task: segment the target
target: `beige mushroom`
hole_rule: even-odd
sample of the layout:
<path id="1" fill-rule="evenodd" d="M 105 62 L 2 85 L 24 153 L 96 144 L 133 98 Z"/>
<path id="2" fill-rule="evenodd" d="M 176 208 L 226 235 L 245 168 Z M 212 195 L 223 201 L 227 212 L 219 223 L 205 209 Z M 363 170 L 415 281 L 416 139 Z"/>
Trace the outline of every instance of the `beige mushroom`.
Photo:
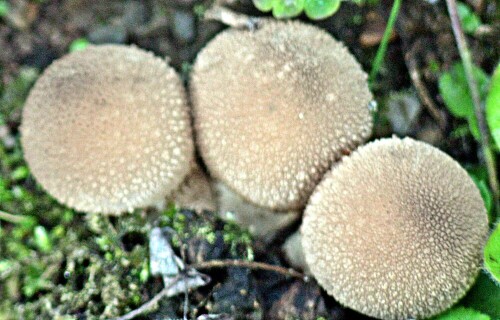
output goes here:
<path id="1" fill-rule="evenodd" d="M 185 91 L 177 73 L 163 60 L 139 48 L 116 45 L 90 46 L 85 50 L 68 54 L 48 67 L 32 89 L 23 110 L 22 123 L 22 144 L 25 156 L 32 173 L 45 190 L 63 204 L 81 211 L 117 214 L 138 207 L 147 206 L 164 197 L 178 187 L 185 177 L 193 160 L 193 143 Z"/>
<path id="2" fill-rule="evenodd" d="M 231 190 L 224 184 L 220 182 L 213 182 L 213 188 L 215 191 L 219 215 L 223 220 L 232 222 L 249 231 L 254 236 L 263 240 L 272 240 L 277 233 L 281 230 L 300 219 L 301 211 L 296 210 L 282 211 L 276 211 L 249 203 L 239 195 Z"/>
<path id="3" fill-rule="evenodd" d="M 302 242 L 307 263 L 312 273 L 322 287 L 342 304 L 370 316 L 382 319 L 393 319 L 426 318 L 442 312 L 463 296 L 472 284 L 481 266 L 482 249 L 488 233 L 488 217 L 480 194 L 474 183 L 463 168 L 449 156 L 430 145 L 410 139 L 391 138 L 377 141 L 361 147 L 328 173 L 314 192 L 305 211 L 302 228 Z"/>
<path id="4" fill-rule="evenodd" d="M 310 274 L 310 272 L 306 262 L 304 252 L 302 246 L 302 237 L 299 231 L 297 231 L 290 235 L 282 246 L 282 250 L 284 254 L 285 258 L 290 265 L 294 268 L 302 270 L 306 273 Z"/>
<path id="5" fill-rule="evenodd" d="M 299 22 L 286 22 L 266 21 L 255 31 L 232 29 L 222 32 L 200 52 L 194 65 L 190 85 L 196 134 L 200 151 L 211 175 L 251 203 L 279 211 L 294 210 L 303 207 L 313 189 L 327 169 L 344 153 L 348 152 L 369 138 L 372 126 L 371 114 L 368 107 L 372 97 L 367 85 L 366 76 L 358 63 L 343 45 L 319 28 Z"/>
<path id="6" fill-rule="evenodd" d="M 204 211 L 215 212 L 217 209 L 217 204 L 213 189 L 212 188 L 210 180 L 203 170 L 196 165 L 193 165 L 193 167 L 183 182 L 177 190 L 173 192 L 171 196 L 168 198 L 168 202 L 174 203 L 178 208 L 182 208 L 194 211 L 198 213 L 203 213 Z"/>

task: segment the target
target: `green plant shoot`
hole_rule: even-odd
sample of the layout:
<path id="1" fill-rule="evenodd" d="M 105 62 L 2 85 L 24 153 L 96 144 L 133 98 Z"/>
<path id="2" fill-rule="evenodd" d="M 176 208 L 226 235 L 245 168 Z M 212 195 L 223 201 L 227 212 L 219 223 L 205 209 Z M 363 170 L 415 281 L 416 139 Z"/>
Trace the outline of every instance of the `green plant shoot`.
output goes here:
<path id="1" fill-rule="evenodd" d="M 492 77 L 491 83 L 488 95 L 486 101 L 486 119 L 493 139 L 495 143 L 497 148 L 500 149 L 500 63 L 496 69 Z"/>
<path id="2" fill-rule="evenodd" d="M 491 235 L 484 250 L 484 259 L 486 268 L 490 274 L 496 281 L 500 283 L 500 225 L 497 225 L 495 229 Z"/>

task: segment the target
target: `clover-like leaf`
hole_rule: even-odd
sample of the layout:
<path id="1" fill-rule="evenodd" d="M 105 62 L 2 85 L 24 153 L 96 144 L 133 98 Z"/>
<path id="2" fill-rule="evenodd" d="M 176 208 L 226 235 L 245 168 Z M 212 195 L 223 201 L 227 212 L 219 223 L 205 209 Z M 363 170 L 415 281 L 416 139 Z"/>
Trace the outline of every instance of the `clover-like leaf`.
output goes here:
<path id="1" fill-rule="evenodd" d="M 275 2 L 275 0 L 253 0 L 253 3 L 255 7 L 259 10 L 263 12 L 268 12 L 272 10 Z"/>
<path id="2" fill-rule="evenodd" d="M 323 19 L 328 17 L 332 15 L 339 9 L 340 5 L 340 0 L 305 0 L 304 5 L 304 10 L 306 14 L 310 19 L 317 20 Z"/>
<path id="3" fill-rule="evenodd" d="M 304 7 L 304 0 L 275 0 L 274 3 L 272 12 L 273 12 L 274 17 L 279 18 L 289 18 L 294 17 L 300 15 Z"/>

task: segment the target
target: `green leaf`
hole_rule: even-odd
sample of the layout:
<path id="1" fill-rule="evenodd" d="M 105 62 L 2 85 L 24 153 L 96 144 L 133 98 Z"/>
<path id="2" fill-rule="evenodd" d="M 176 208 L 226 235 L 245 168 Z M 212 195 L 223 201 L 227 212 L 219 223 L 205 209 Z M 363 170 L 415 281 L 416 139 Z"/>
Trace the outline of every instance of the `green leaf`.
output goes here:
<path id="1" fill-rule="evenodd" d="M 31 297 L 39 291 L 48 289 L 54 285 L 50 280 L 45 278 L 44 275 L 45 267 L 39 263 L 36 264 L 36 261 L 34 261 L 33 264 L 26 266 L 26 270 L 27 274 L 24 276 L 23 283 L 22 291 L 27 297 Z"/>
<path id="2" fill-rule="evenodd" d="M 71 43 L 69 48 L 69 52 L 79 51 L 83 50 L 89 46 L 90 44 L 90 43 L 87 39 L 83 38 L 80 38 L 76 39 Z"/>
<path id="3" fill-rule="evenodd" d="M 0 97 L 0 118 L 7 120 L 21 108 L 28 94 L 29 90 L 37 78 L 39 74 L 38 70 L 33 68 L 27 67 L 22 67 L 16 79 L 8 84 L 4 89 L 2 94 Z"/>
<path id="4" fill-rule="evenodd" d="M 477 29 L 482 24 L 480 18 L 472 11 L 470 7 L 465 4 L 461 2 L 457 2 L 457 9 L 460 20 L 464 31 L 469 34 L 474 34 Z"/>
<path id="5" fill-rule="evenodd" d="M 487 270 L 496 281 L 500 283 L 500 225 L 497 226 L 491 235 L 484 249 L 484 260 L 485 266 Z"/>
<path id="6" fill-rule="evenodd" d="M 8 2 L 4 0 L 0 0 L 0 17 L 6 16 L 9 12 L 9 6 Z"/>
<path id="7" fill-rule="evenodd" d="M 455 127 L 450 134 L 450 137 L 455 139 L 464 137 L 469 135 L 470 134 L 470 130 L 468 124 L 460 124 Z"/>
<path id="8" fill-rule="evenodd" d="M 12 200 L 13 198 L 13 196 L 11 192 L 8 187 L 8 182 L 3 179 L 0 176 L 0 203 L 5 203 Z"/>
<path id="9" fill-rule="evenodd" d="M 447 108 L 453 116 L 467 120 L 472 134 L 477 140 L 479 137 L 479 131 L 477 121 L 475 116 L 473 102 L 469 90 L 464 68 L 461 63 L 457 63 L 452 67 L 450 71 L 442 74 L 439 80 L 439 90 Z M 481 98 L 484 99 L 486 96 L 489 83 L 489 78 L 483 70 L 477 67 L 473 66 L 473 74 L 477 82 L 479 89 Z"/>
<path id="10" fill-rule="evenodd" d="M 263 12 L 268 12 L 272 10 L 274 5 L 275 0 L 253 0 L 253 3 L 255 7 L 259 10 Z"/>
<path id="11" fill-rule="evenodd" d="M 472 308 L 490 316 L 491 318 L 496 319 L 500 319 L 500 286 L 496 285 L 491 279 L 485 272 L 481 272 L 476 282 L 467 295 L 462 301 L 462 304 L 467 307 Z"/>
<path id="12" fill-rule="evenodd" d="M 12 268 L 13 264 L 12 261 L 8 260 L 0 260 L 0 274 L 1 274 L 5 272 L 11 268 Z"/>
<path id="13" fill-rule="evenodd" d="M 17 168 L 11 173 L 11 178 L 16 181 L 26 179 L 29 175 L 29 171 L 27 167 L 25 166 L 21 166 Z"/>
<path id="14" fill-rule="evenodd" d="M 52 247 L 52 242 L 48 234 L 46 229 L 42 226 L 36 226 L 34 230 L 34 240 L 36 245 L 40 250 L 41 251 L 46 253 L 51 251 Z"/>
<path id="15" fill-rule="evenodd" d="M 493 218 L 492 216 L 493 202 L 493 197 L 487 182 L 483 180 L 482 180 L 478 182 L 477 183 L 478 189 L 479 189 L 485 205 L 485 207 L 487 211 L 491 222 Z"/>
<path id="16" fill-rule="evenodd" d="M 304 5 L 304 10 L 306 14 L 310 19 L 317 20 L 323 19 L 328 17 L 332 15 L 337 12 L 340 6 L 340 0 L 305 0 Z"/>
<path id="17" fill-rule="evenodd" d="M 475 114 L 473 114 L 468 117 L 467 118 L 468 126 L 471 133 L 474 138 L 479 141 L 480 137 L 480 132 L 478 123 Z"/>
<path id="18" fill-rule="evenodd" d="M 469 173 L 479 190 L 484 202 L 484 204 L 488 214 L 489 220 L 491 222 L 493 218 L 492 214 L 493 202 L 493 197 L 491 192 L 488 186 L 487 180 L 480 179 L 472 174 L 470 171 Z"/>
<path id="19" fill-rule="evenodd" d="M 434 318 L 436 320 L 491 320 L 490 316 L 481 313 L 473 309 L 462 307 L 457 307 L 448 311 L 441 315 Z"/>
<path id="20" fill-rule="evenodd" d="M 145 283 L 148 279 L 150 275 L 149 264 L 150 263 L 144 262 L 141 269 L 140 268 L 139 277 L 141 283 Z"/>
<path id="21" fill-rule="evenodd" d="M 207 8 L 205 4 L 196 4 L 195 6 L 194 4 L 193 10 L 194 14 L 201 19 L 202 19 L 205 14 L 205 13 L 207 10 Z"/>
<path id="22" fill-rule="evenodd" d="M 473 178 L 474 179 L 488 181 L 488 172 L 485 166 L 483 165 L 477 165 L 473 166 L 467 167 L 467 171 Z"/>
<path id="23" fill-rule="evenodd" d="M 300 15 L 304 7 L 304 0 L 275 0 L 273 8 L 273 16 L 279 19 L 284 18 L 289 18 L 294 17 Z"/>
<path id="24" fill-rule="evenodd" d="M 489 93 L 486 100 L 486 119 L 492 135 L 497 147 L 500 148 L 500 63 L 496 69 L 492 77 Z"/>

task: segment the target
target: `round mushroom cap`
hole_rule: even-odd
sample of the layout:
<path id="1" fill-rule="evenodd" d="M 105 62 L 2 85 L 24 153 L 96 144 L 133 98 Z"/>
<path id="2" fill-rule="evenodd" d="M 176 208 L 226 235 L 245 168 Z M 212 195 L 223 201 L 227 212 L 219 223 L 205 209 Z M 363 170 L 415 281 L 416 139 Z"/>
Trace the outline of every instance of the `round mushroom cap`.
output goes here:
<path id="1" fill-rule="evenodd" d="M 116 45 L 90 46 L 85 50 L 66 55 L 49 66 L 38 80 L 30 93 L 23 110 L 21 140 L 25 156 L 34 176 L 44 189 L 63 204 L 81 211 L 115 214 L 135 208 L 149 205 L 176 189 L 187 173 L 194 156 L 194 149 L 185 89 L 177 74 L 164 60 L 138 48 Z"/>
<path id="2" fill-rule="evenodd" d="M 403 139 L 392 138 L 377 141 L 361 147 L 327 174 L 314 192 L 306 209 L 302 228 L 302 242 L 307 263 L 312 273 L 323 288 L 342 304 L 367 315 L 382 319 L 395 319 L 426 318 L 442 312 L 462 297 L 472 284 L 480 269 L 482 252 L 488 233 L 488 220 L 483 201 L 477 188 L 464 169 L 449 156 L 430 145 L 407 138 Z"/>
<path id="3" fill-rule="evenodd" d="M 254 31 L 231 29 L 222 32 L 201 51 L 194 64 L 190 86 L 197 140 L 201 154 L 212 176 L 225 183 L 233 190 L 254 204 L 277 210 L 299 209 L 304 206 L 313 189 L 327 170 L 342 154 L 350 151 L 367 139 L 371 133 L 372 123 L 369 107 L 372 97 L 366 81 L 367 77 L 356 60 L 342 44 L 320 29 L 300 22 L 278 22 L 264 21 L 259 29 Z"/>

